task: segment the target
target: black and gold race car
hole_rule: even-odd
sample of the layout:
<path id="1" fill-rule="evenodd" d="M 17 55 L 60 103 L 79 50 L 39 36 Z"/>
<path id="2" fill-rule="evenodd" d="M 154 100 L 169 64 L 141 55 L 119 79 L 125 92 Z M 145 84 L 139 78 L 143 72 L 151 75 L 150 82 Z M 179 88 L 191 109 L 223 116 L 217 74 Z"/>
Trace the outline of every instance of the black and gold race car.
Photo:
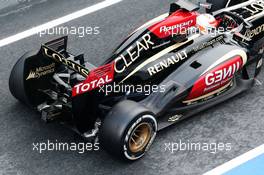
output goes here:
<path id="1" fill-rule="evenodd" d="M 157 131 L 176 123 L 201 111 L 223 102 L 252 87 L 261 68 L 264 48 L 264 0 L 236 1 L 217 0 L 206 3 L 193 4 L 187 1 L 180 0 L 171 4 L 169 13 L 164 14 L 146 23 L 133 32 L 116 48 L 108 59 L 98 67 L 93 65 L 86 61 L 83 55 L 75 55 L 67 51 L 67 36 L 43 44 L 40 50 L 35 52 L 28 52 L 19 59 L 11 72 L 9 84 L 10 90 L 14 97 L 41 113 L 42 119 L 47 122 L 58 121 L 68 124 L 77 132 L 85 138 L 94 138 L 95 141 L 99 141 L 101 147 L 118 157 L 130 160 L 136 160 L 142 157 L 149 148 L 155 138 Z M 200 8 L 206 8 L 207 13 L 200 13 Z"/>

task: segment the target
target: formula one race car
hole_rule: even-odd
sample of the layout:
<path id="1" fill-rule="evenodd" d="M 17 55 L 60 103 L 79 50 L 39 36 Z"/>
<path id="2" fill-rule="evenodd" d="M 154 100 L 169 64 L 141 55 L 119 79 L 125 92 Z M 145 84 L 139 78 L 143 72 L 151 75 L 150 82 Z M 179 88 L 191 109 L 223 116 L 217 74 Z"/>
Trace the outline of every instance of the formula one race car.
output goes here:
<path id="1" fill-rule="evenodd" d="M 47 122 L 58 121 L 69 124 L 76 132 L 86 138 L 99 138 L 94 140 L 99 141 L 101 147 L 114 155 L 127 160 L 136 160 L 142 157 L 149 148 L 155 137 L 157 131 L 169 126 L 222 102 L 252 87 L 261 68 L 264 48 L 264 0 L 237 1 L 233 4 L 228 1 L 215 0 L 210 3 L 204 3 L 194 4 L 187 1 L 180 0 L 171 4 L 169 13 L 160 16 L 148 22 L 136 30 L 129 36 L 124 41 L 113 53 L 111 57 L 98 67 L 86 62 L 83 55 L 77 56 L 67 52 L 67 36 L 43 44 L 39 52 L 28 52 L 18 60 L 11 73 L 9 84 L 10 90 L 15 98 L 41 112 L 42 119 Z M 208 13 L 202 14 L 197 11 L 201 8 L 206 8 Z M 212 4 L 213 11 L 209 9 Z M 232 7 L 227 7 L 230 3 Z"/>

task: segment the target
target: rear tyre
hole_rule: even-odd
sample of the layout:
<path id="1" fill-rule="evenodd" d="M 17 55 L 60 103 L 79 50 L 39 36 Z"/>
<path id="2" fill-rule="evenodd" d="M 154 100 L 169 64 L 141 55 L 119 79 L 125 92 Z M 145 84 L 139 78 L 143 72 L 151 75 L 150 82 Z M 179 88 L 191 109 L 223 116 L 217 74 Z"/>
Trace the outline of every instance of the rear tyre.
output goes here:
<path id="1" fill-rule="evenodd" d="M 118 158 L 128 160 L 137 160 L 144 156 L 145 152 L 147 152 L 152 143 L 155 138 L 157 130 L 157 123 L 153 113 L 141 105 L 135 102 L 126 100 L 117 104 L 112 110 L 106 117 L 101 126 L 99 136 L 100 145 L 108 152 Z"/>
<path id="2" fill-rule="evenodd" d="M 28 58 L 37 54 L 34 52 L 27 52 L 17 61 L 12 70 L 9 79 L 9 89 L 12 95 L 21 102 L 27 105 L 32 106 L 32 102 L 33 103 L 29 98 L 26 91 L 25 86 L 24 74 L 25 70 L 25 63 L 27 59 Z"/>
<path id="3" fill-rule="evenodd" d="M 21 102 L 31 107 L 35 107 L 45 101 L 46 97 L 42 91 L 46 89 L 50 89 L 51 85 L 50 81 L 55 71 L 55 64 L 50 60 L 44 58 L 37 52 L 28 52 L 22 56 L 16 63 L 12 69 L 9 79 L 9 89 L 12 95 Z"/>

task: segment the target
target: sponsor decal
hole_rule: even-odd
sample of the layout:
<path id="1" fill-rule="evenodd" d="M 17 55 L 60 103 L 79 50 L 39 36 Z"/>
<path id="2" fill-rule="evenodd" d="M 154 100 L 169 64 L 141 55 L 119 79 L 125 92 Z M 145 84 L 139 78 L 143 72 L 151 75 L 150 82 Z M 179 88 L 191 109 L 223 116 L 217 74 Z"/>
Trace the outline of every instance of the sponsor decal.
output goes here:
<path id="1" fill-rule="evenodd" d="M 175 115 L 171 117 L 168 119 L 168 122 L 175 122 L 180 120 L 183 116 L 184 115 Z"/>
<path id="2" fill-rule="evenodd" d="M 150 49 L 151 46 L 154 45 L 154 42 L 151 41 L 151 37 L 149 34 L 145 34 L 142 38 L 142 41 L 136 41 L 136 44 L 132 46 L 129 47 L 125 52 L 115 59 L 115 72 L 118 73 L 122 73 L 134 62 L 141 56 L 142 51 L 146 51 L 146 50 Z"/>
<path id="3" fill-rule="evenodd" d="M 231 82 L 236 72 L 237 72 L 242 68 L 243 64 L 243 62 L 240 56 L 237 56 L 232 59 L 223 63 L 220 65 L 214 68 L 213 69 L 202 76 L 196 81 L 191 91 L 191 92 L 187 98 L 187 100 L 191 100 L 205 95 L 206 93 L 207 95 L 211 92 L 216 92 L 223 87 L 224 87 Z"/>
<path id="4" fill-rule="evenodd" d="M 79 95 L 93 90 L 103 86 L 109 83 L 113 82 L 114 78 L 114 64 L 110 63 L 110 64 L 105 65 L 91 71 L 89 75 L 85 81 L 81 83 L 74 86 L 72 91 L 72 95 L 73 97 Z"/>
<path id="5" fill-rule="evenodd" d="M 224 37 L 224 35 L 220 35 L 222 36 L 219 36 L 211 40 L 204 43 L 200 44 L 192 49 L 194 50 L 192 51 L 196 52 L 200 51 L 208 47 L 213 45 L 218 42 L 223 41 Z"/>
<path id="6" fill-rule="evenodd" d="M 216 97 L 222 94 L 227 91 L 227 90 L 233 86 L 233 81 L 229 81 L 231 82 L 226 85 L 222 87 L 221 88 L 207 94 L 200 97 L 197 97 L 197 98 L 185 101 L 182 102 L 185 103 L 187 105 L 191 105 L 206 101 Z"/>
<path id="7" fill-rule="evenodd" d="M 258 28 L 252 29 L 248 29 L 245 33 L 245 37 L 250 39 L 254 38 L 254 37 L 259 35 L 263 33 L 264 31 L 264 24 L 261 24 L 263 25 L 256 27 Z M 243 39 L 243 43 L 245 40 L 246 39 Z"/>
<path id="8" fill-rule="evenodd" d="M 153 25 L 148 28 L 151 32 L 159 38 L 166 38 L 170 36 L 171 35 L 175 35 L 184 34 L 192 27 L 196 25 L 197 12 L 191 12 L 179 10 L 171 15 L 170 15 L 162 21 L 159 22 Z"/>
<path id="9" fill-rule="evenodd" d="M 230 65 L 227 67 L 223 67 L 223 68 L 207 74 L 205 77 L 205 82 L 206 86 L 211 87 L 209 86 L 215 85 L 220 82 L 223 82 L 223 80 L 228 80 L 226 79 L 232 78 L 236 71 L 237 72 L 239 70 L 242 62 L 240 61 L 236 61 L 236 62 L 231 65 Z M 206 88 L 205 91 L 207 90 Z"/>
<path id="10" fill-rule="evenodd" d="M 249 6 L 243 7 L 242 8 L 248 11 L 253 16 L 260 13 L 264 11 L 264 2 L 263 0 L 259 0 L 255 2 L 252 2 Z"/>
<path id="11" fill-rule="evenodd" d="M 165 69 L 169 68 L 169 67 L 178 63 L 183 60 L 185 60 L 188 56 L 186 52 L 186 50 L 179 52 L 172 56 L 158 63 L 153 66 L 152 66 L 147 69 L 150 76 L 152 76 L 160 72 Z"/>
<path id="12" fill-rule="evenodd" d="M 49 48 L 44 45 L 42 45 L 42 49 L 44 56 L 46 56 L 59 63 L 61 63 L 68 67 L 70 69 L 76 72 L 85 77 L 87 77 L 89 74 L 89 70 L 82 66 L 78 64 L 73 61 L 69 60 L 66 58 L 61 54 Z"/>
<path id="13" fill-rule="evenodd" d="M 251 39 L 254 38 L 254 37 L 259 35 L 263 33 L 264 31 L 264 24 L 261 25 L 253 29 L 250 29 L 246 30 L 245 35 L 244 33 L 245 39 L 244 37 L 242 41 L 244 42 L 246 39 L 245 38 Z"/>
<path id="14" fill-rule="evenodd" d="M 51 64 L 46 66 L 40 67 L 35 68 L 35 70 L 30 70 L 29 74 L 26 79 L 27 80 L 33 79 L 37 79 L 41 77 L 55 72 L 55 63 L 53 63 Z"/>
<path id="15" fill-rule="evenodd" d="M 160 33 L 164 32 L 167 33 L 172 34 L 172 32 L 174 33 L 178 33 L 182 31 L 184 31 L 189 28 L 189 27 L 193 25 L 194 21 L 195 20 L 188 20 L 190 21 L 186 21 L 182 23 L 181 23 L 171 26 L 161 26 L 160 29 Z"/>
<path id="16" fill-rule="evenodd" d="M 178 43 L 177 43 L 173 45 L 168 47 L 165 49 L 161 51 L 155 55 L 145 60 L 139 65 L 130 73 L 121 81 L 121 83 L 123 82 L 132 76 L 144 67 L 150 63 L 151 63 L 157 60 L 168 53 L 192 41 L 196 38 L 200 36 L 199 34 L 196 35 L 194 35 L 188 38 L 189 39 L 184 42 Z"/>

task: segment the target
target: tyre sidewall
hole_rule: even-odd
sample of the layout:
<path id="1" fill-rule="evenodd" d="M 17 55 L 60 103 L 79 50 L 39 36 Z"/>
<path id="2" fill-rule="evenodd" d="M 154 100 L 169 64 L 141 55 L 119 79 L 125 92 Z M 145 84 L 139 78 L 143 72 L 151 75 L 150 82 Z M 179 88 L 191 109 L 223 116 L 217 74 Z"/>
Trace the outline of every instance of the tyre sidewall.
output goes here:
<path id="1" fill-rule="evenodd" d="M 103 148 L 108 152 L 118 158 L 124 160 L 134 160 L 138 159 L 144 155 L 144 152 L 148 150 L 156 135 L 157 129 L 157 123 L 153 113 L 147 109 L 142 105 L 133 101 L 128 100 L 124 100 L 115 105 L 112 109 L 104 119 L 100 128 L 99 137 L 100 144 L 102 148 Z M 149 143 L 147 144 L 146 149 L 142 150 L 141 154 L 133 157 L 130 151 L 127 150 L 128 146 L 128 139 L 135 128 L 141 121 L 150 123 L 152 127 L 153 125 L 152 132 L 152 137 Z M 152 116 L 145 118 L 143 116 Z"/>
<path id="2" fill-rule="evenodd" d="M 135 160 L 140 158 L 148 151 L 156 136 L 157 130 L 157 124 L 156 120 L 152 114 L 148 113 L 137 116 L 130 124 L 129 124 L 125 132 L 121 143 L 123 146 L 122 145 L 123 151 L 123 153 L 126 158 L 130 160 Z M 131 152 L 129 149 L 129 141 L 133 132 L 138 125 L 145 122 L 151 125 L 151 135 L 149 140 L 146 146 L 140 151 L 136 153 Z"/>

